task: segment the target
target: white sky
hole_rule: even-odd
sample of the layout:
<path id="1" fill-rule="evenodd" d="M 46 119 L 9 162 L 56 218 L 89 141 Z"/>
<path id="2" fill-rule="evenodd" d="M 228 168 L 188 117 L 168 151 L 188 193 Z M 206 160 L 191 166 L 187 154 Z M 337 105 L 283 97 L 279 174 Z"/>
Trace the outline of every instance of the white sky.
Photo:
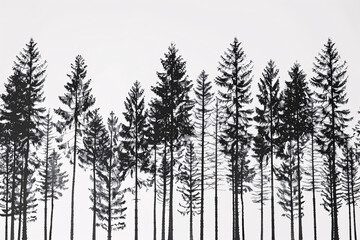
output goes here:
<path id="1" fill-rule="evenodd" d="M 139 80 L 145 89 L 145 95 L 150 99 L 150 86 L 157 82 L 156 71 L 162 71 L 160 60 L 170 44 L 175 42 L 187 65 L 189 77 L 194 80 L 204 68 L 212 79 L 216 77 L 218 61 L 235 36 L 242 42 L 246 54 L 254 63 L 254 71 L 253 88 L 257 91 L 256 84 L 268 60 L 272 58 L 280 69 L 281 81 L 288 80 L 287 72 L 296 60 L 300 63 L 309 77 L 312 77 L 311 67 L 315 56 L 321 51 L 329 36 L 333 39 L 343 60 L 348 61 L 348 95 L 350 99 L 349 106 L 355 119 L 359 119 L 355 112 L 360 108 L 358 94 L 360 74 L 360 1 L 267 1 L 213 1 L 133 1 L 126 3 L 119 1 L 27 1 L 23 3 L 4 1 L 0 4 L 0 92 L 4 90 L 3 84 L 10 74 L 15 57 L 32 36 L 37 43 L 41 54 L 48 63 L 47 79 L 45 85 L 46 106 L 53 107 L 61 106 L 57 96 L 64 94 L 63 85 L 68 81 L 67 75 L 77 54 L 83 55 L 88 66 L 88 77 L 92 79 L 93 94 L 96 98 L 96 106 L 100 108 L 105 120 L 112 109 L 119 117 L 123 109 L 123 103 L 128 91 L 135 80 Z M 91 235 L 91 216 L 89 194 L 90 183 L 87 174 L 80 170 L 77 178 L 75 220 L 75 239 L 89 239 Z M 60 201 L 56 202 L 54 240 L 69 238 L 70 204 L 70 189 Z M 141 191 L 140 213 L 140 239 L 149 239 L 152 233 L 151 207 L 152 195 L 151 191 Z M 231 196 L 224 191 L 221 196 L 220 217 L 220 239 L 231 239 Z M 246 221 L 248 239 L 256 239 L 259 234 L 259 207 L 251 203 L 247 196 L 246 207 Z M 129 197 L 127 229 L 113 234 L 114 239 L 133 239 L 133 202 Z M 206 194 L 206 240 L 213 237 L 212 192 Z M 175 224 L 175 235 L 177 240 L 188 238 L 188 227 L 187 218 L 176 213 Z M 282 211 L 277 204 L 277 234 L 280 239 L 287 239 L 289 232 L 289 221 L 281 216 Z M 324 210 L 319 205 L 319 239 L 324 239 L 328 236 L 330 220 Z M 39 207 L 38 221 L 29 225 L 29 235 L 31 239 L 40 239 L 42 235 L 42 203 Z M 312 237 L 312 225 L 310 198 L 306 196 L 307 203 L 305 210 L 305 240 Z M 347 224 L 346 207 L 342 208 L 340 223 L 342 238 L 347 237 Z M 265 218 L 266 233 L 269 233 L 269 208 Z M 104 239 L 105 232 L 98 227 L 98 239 Z M 0 219 L 0 236 L 3 236 L 3 220 Z M 179 198 L 174 202 L 177 207 Z"/>

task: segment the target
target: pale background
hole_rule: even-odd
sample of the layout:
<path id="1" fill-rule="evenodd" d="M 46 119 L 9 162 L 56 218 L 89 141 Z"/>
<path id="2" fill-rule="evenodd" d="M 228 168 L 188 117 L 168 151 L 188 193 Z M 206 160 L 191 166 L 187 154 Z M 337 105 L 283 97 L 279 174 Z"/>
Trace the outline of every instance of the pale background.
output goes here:
<path id="1" fill-rule="evenodd" d="M 33 1 L 19 2 L 1 1 L 0 9 L 0 93 L 4 91 L 3 85 L 10 74 L 16 56 L 32 36 L 37 43 L 42 57 L 48 62 L 47 75 L 45 86 L 46 105 L 53 108 L 61 106 L 57 96 L 64 94 L 64 85 L 68 80 L 66 74 L 70 73 L 70 65 L 78 54 L 83 55 L 88 66 L 88 77 L 92 79 L 93 94 L 96 98 L 96 105 L 106 120 L 112 109 L 122 121 L 123 102 L 134 81 L 139 80 L 145 89 L 146 100 L 153 96 L 149 88 L 157 82 L 156 71 L 162 71 L 160 60 L 170 44 L 175 43 L 187 64 L 188 76 L 194 80 L 204 68 L 212 79 L 216 78 L 219 58 L 236 36 L 241 41 L 248 58 L 254 62 L 253 97 L 257 91 L 257 83 L 268 60 L 273 58 L 280 69 L 281 84 L 289 79 L 287 72 L 296 60 L 300 63 L 309 77 L 313 76 L 311 70 L 314 57 L 321 51 L 329 36 L 333 39 L 343 60 L 348 62 L 348 85 L 349 106 L 355 119 L 352 124 L 359 119 L 357 112 L 359 110 L 358 95 L 360 72 L 360 1 L 267 1 L 185 1 L 133 1 L 126 3 L 119 1 Z M 88 174 L 79 169 L 77 177 L 75 201 L 75 239 L 90 239 L 92 219 L 88 189 L 91 185 Z M 54 240 L 68 239 L 70 227 L 70 185 L 63 198 L 55 203 Z M 152 189 L 140 191 L 139 214 L 139 238 L 143 240 L 152 239 Z M 227 191 L 222 191 L 220 197 L 220 239 L 230 239 L 232 222 L 231 209 L 231 194 Z M 246 229 L 247 239 L 257 239 L 259 235 L 260 218 L 259 205 L 252 204 L 250 195 L 246 195 Z M 128 194 L 127 229 L 113 233 L 113 239 L 133 239 L 133 197 Z M 205 216 L 206 239 L 213 239 L 213 191 L 207 191 L 206 195 Z M 281 216 L 283 210 L 276 204 L 276 223 L 278 240 L 289 239 L 289 220 Z M 175 212 L 174 233 L 176 240 L 188 239 L 188 219 Z M 43 239 L 43 204 L 40 202 L 37 222 L 29 224 L 29 239 Z M 310 195 L 305 195 L 304 239 L 312 239 L 312 212 Z M 318 211 L 319 239 L 329 239 L 330 218 L 320 205 Z M 340 211 L 340 231 L 342 239 L 347 239 L 348 226 L 345 205 Z M 270 210 L 267 203 L 265 215 L 265 239 L 269 239 L 270 227 Z M 98 239 L 105 239 L 106 235 L 105 231 L 98 227 Z M 4 221 L 0 218 L 0 239 L 3 239 Z M 195 236 L 198 240 L 198 217 L 195 217 Z M 177 207 L 181 196 L 177 194 L 174 203 Z M 71 169 L 67 159 L 63 159 L 67 170 Z M 158 232 L 160 237 L 160 210 L 158 216 Z"/>

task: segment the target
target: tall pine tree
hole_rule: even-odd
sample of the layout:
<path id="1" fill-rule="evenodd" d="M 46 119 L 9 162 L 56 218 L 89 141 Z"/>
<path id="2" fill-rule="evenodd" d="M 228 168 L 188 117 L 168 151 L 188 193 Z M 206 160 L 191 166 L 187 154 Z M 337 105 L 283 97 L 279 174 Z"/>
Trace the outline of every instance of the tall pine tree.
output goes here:
<path id="1" fill-rule="evenodd" d="M 89 110 L 89 109 L 95 102 L 95 98 L 92 97 L 90 85 L 91 80 L 86 80 L 87 66 L 82 56 L 78 55 L 75 59 L 75 63 L 71 65 L 71 74 L 66 75 L 71 79 L 65 86 L 66 92 L 64 95 L 59 97 L 60 101 L 68 108 L 66 110 L 59 108 L 55 110 L 55 113 L 59 115 L 61 119 L 57 124 L 57 131 L 62 134 L 58 141 L 63 143 L 59 146 L 67 151 L 67 156 L 70 158 L 73 165 L 72 177 L 71 200 L 71 210 L 70 233 L 70 240 L 74 240 L 74 217 L 75 195 L 75 187 L 77 156 L 79 149 L 79 142 L 81 137 L 81 133 L 84 125 L 84 117 Z M 69 137 L 64 136 L 68 130 L 73 134 L 72 138 L 68 139 Z M 73 141 L 73 146 L 69 146 L 71 140 Z M 71 154 L 73 155 L 71 160 Z"/>

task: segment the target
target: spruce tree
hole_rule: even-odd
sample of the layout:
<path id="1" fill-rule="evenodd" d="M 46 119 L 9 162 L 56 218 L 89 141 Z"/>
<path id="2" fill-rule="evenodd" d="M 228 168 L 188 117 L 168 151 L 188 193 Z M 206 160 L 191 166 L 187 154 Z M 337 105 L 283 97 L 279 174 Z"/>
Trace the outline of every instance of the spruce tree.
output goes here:
<path id="1" fill-rule="evenodd" d="M 200 147 L 201 157 L 201 173 L 200 210 L 200 239 L 203 240 L 204 238 L 204 200 L 205 178 L 207 177 L 204 170 L 210 167 L 205 166 L 205 162 L 209 162 L 209 154 L 206 154 L 206 149 L 208 141 L 207 142 L 206 138 L 209 134 L 209 132 L 205 130 L 208 129 L 210 125 L 210 121 L 209 120 L 212 109 L 209 106 L 213 100 L 213 94 L 211 91 L 211 83 L 208 79 L 208 74 L 203 70 L 196 81 L 196 86 L 194 90 L 196 98 L 195 99 L 195 118 L 194 125 L 196 133 L 196 136 L 199 136 L 198 139 Z"/>
<path id="2" fill-rule="evenodd" d="M 38 127 L 44 119 L 45 108 L 38 106 L 44 101 L 43 92 L 43 85 L 45 80 L 46 70 L 46 62 L 41 60 L 41 56 L 33 39 L 30 39 L 29 43 L 26 46 L 16 59 L 14 68 L 21 72 L 21 78 L 24 83 L 24 87 L 23 91 L 24 97 L 24 104 L 22 107 L 22 116 L 24 120 L 23 130 L 24 132 L 24 165 L 22 179 L 23 193 L 22 191 L 23 198 L 22 225 L 22 239 L 27 240 L 27 225 L 28 217 L 27 218 L 28 201 L 32 198 L 27 195 L 31 194 L 28 187 L 33 184 L 27 182 L 32 178 L 27 175 L 31 174 L 31 145 L 38 146 L 41 142 L 41 138 L 43 134 L 42 130 Z"/>
<path id="3" fill-rule="evenodd" d="M 261 153 L 270 159 L 270 169 L 271 213 L 271 239 L 275 240 L 275 213 L 274 178 L 275 163 L 274 162 L 277 133 L 279 114 L 280 101 L 279 94 L 279 76 L 278 78 L 279 71 L 276 67 L 274 60 L 270 60 L 265 68 L 259 83 L 258 84 L 259 90 L 260 92 L 257 96 L 261 107 L 256 109 L 256 117 L 253 117 L 257 124 L 261 129 L 257 129 L 263 134 L 264 140 L 263 145 L 260 150 L 265 152 Z"/>
<path id="4" fill-rule="evenodd" d="M 141 87 L 139 82 L 137 80 L 131 89 L 127 98 L 124 104 L 126 110 L 123 114 L 125 118 L 126 123 L 121 125 L 120 135 L 122 138 L 123 148 L 129 156 L 128 162 L 122 161 L 123 169 L 126 173 L 134 174 L 135 210 L 135 240 L 138 240 L 138 188 L 145 185 L 147 181 L 142 181 L 139 177 L 139 172 L 148 172 L 150 169 L 149 155 L 147 135 L 148 128 L 147 117 L 148 113 L 145 109 L 144 99 L 143 95 L 144 91 Z"/>
<path id="5" fill-rule="evenodd" d="M 319 151 L 324 159 L 324 179 L 322 183 L 323 187 L 323 205 L 327 211 L 331 212 L 331 240 L 339 240 L 338 215 L 338 210 L 340 206 L 339 187 L 339 170 L 338 165 L 339 159 L 337 156 L 337 149 L 344 145 L 347 136 L 344 131 L 350 118 L 348 116 L 350 111 L 344 107 L 348 101 L 345 90 L 347 79 L 347 71 L 346 62 L 342 62 L 338 52 L 333 41 L 329 39 L 320 54 L 316 57 L 313 69 L 315 76 L 310 80 L 316 88 L 315 98 L 321 111 L 320 121 L 322 122 L 319 132 L 318 144 L 320 148 Z"/>
<path id="6" fill-rule="evenodd" d="M 164 151 L 166 154 L 167 146 L 170 154 L 170 163 L 163 164 L 164 170 L 169 169 L 169 223 L 168 240 L 173 240 L 173 204 L 174 182 L 174 168 L 177 161 L 174 156 L 174 153 L 180 149 L 184 143 L 184 138 L 193 134 L 193 127 L 190 121 L 190 112 L 193 108 L 193 104 L 189 97 L 189 93 L 192 86 L 191 82 L 186 75 L 186 63 L 179 54 L 174 44 L 171 44 L 164 58 L 160 60 L 165 72 L 157 72 L 159 80 L 160 80 L 156 86 L 152 87 L 152 91 L 157 95 L 157 102 L 156 106 L 161 113 L 161 120 L 164 124 L 163 128 L 164 140 Z"/>
<path id="7" fill-rule="evenodd" d="M 64 172 L 62 169 L 62 164 L 60 161 L 61 158 L 59 153 L 54 149 L 51 151 L 49 151 L 49 174 L 48 172 L 49 180 L 49 195 L 51 207 L 50 214 L 49 240 L 52 240 L 53 225 L 54 213 L 54 201 L 62 197 L 62 191 L 66 190 L 67 189 L 66 185 L 68 181 L 68 175 L 65 170 Z"/>
<path id="8" fill-rule="evenodd" d="M 98 176 L 103 164 L 107 160 L 109 152 L 108 141 L 109 143 L 109 137 L 102 119 L 97 108 L 93 111 L 89 112 L 87 119 L 87 124 L 84 130 L 83 140 L 83 144 L 84 148 L 81 149 L 81 153 L 79 159 L 82 167 L 86 169 L 89 168 L 91 172 L 90 178 L 93 184 L 92 188 L 90 189 L 91 193 L 90 198 L 93 204 L 91 208 L 93 213 L 92 234 L 92 240 L 96 240 L 96 227 L 97 225 L 96 218 L 97 211 L 98 195 L 101 191 L 99 188 L 99 183 Z"/>
<path id="9" fill-rule="evenodd" d="M 125 227 L 125 212 L 127 208 L 123 206 L 125 203 L 123 190 L 121 188 L 122 179 L 118 177 L 122 175 L 121 174 L 119 166 L 122 159 L 120 152 L 118 140 L 119 136 L 119 128 L 118 119 L 112 111 L 107 121 L 108 142 L 102 144 L 106 144 L 107 153 L 100 163 L 99 170 L 97 173 L 98 177 L 97 183 L 97 187 L 99 190 L 97 200 L 97 216 L 100 221 L 99 225 L 105 230 L 107 231 L 107 239 L 112 240 L 112 231 L 122 229 Z"/>
<path id="10" fill-rule="evenodd" d="M 250 91 L 250 87 L 252 79 L 252 62 L 247 60 L 244 52 L 239 41 L 235 38 L 229 49 L 224 54 L 221 58 L 218 69 L 220 74 L 215 81 L 223 90 L 219 92 L 220 96 L 220 100 L 224 105 L 227 123 L 221 138 L 220 142 L 223 147 L 224 154 L 230 156 L 231 174 L 231 179 L 233 199 L 233 240 L 240 240 L 239 221 L 239 199 L 238 201 L 239 190 L 245 177 L 241 170 L 244 165 L 242 161 L 245 161 L 245 155 L 241 152 L 249 143 L 249 136 L 248 132 L 250 117 L 253 111 L 247 107 L 252 101 Z M 244 228 L 242 230 L 242 238 L 245 239 Z M 243 194 L 240 190 L 241 199 Z"/>
<path id="11" fill-rule="evenodd" d="M 178 191 L 181 193 L 183 201 L 184 202 L 180 203 L 181 210 L 177 210 L 183 215 L 189 215 L 189 223 L 190 235 L 189 239 L 192 240 L 194 239 L 193 234 L 193 216 L 199 214 L 201 210 L 201 193 L 201 173 L 199 167 L 199 161 L 196 156 L 193 142 L 190 141 L 188 144 L 186 153 L 185 160 L 180 166 L 179 173 L 179 179 L 181 184 L 178 188 Z"/>
<path id="12" fill-rule="evenodd" d="M 71 195 L 71 210 L 70 233 L 70 240 L 74 240 L 74 216 L 75 194 L 75 183 L 76 175 L 77 155 L 79 151 L 79 142 L 81 137 L 81 133 L 84 125 L 84 117 L 89 110 L 89 109 L 95 102 L 95 98 L 92 97 L 90 85 L 91 80 L 86 80 L 87 66 L 82 56 L 78 55 L 75 59 L 74 64 L 71 64 L 71 74 L 66 75 L 71 79 L 65 86 L 66 92 L 64 95 L 59 97 L 60 101 L 65 105 L 67 109 L 58 108 L 54 111 L 62 118 L 57 124 L 57 130 L 61 135 L 57 140 L 61 142 L 60 148 L 65 149 L 70 160 L 71 164 L 73 164 Z M 64 137 L 67 131 L 71 131 L 73 134 L 72 140 L 64 139 Z M 69 141 L 73 140 L 73 144 L 71 148 Z M 71 155 L 73 155 L 71 160 Z"/>

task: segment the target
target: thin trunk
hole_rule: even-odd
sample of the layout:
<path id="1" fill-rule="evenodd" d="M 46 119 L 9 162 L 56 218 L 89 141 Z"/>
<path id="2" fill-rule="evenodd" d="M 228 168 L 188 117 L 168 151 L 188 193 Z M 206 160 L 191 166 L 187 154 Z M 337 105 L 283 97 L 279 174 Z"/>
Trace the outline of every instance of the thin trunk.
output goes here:
<path id="1" fill-rule="evenodd" d="M 231 178 L 232 182 L 232 215 L 232 229 L 233 235 L 232 233 L 233 239 L 234 240 L 239 240 L 237 239 L 236 238 L 236 227 L 235 206 L 235 177 L 234 166 L 234 162 L 233 158 L 231 162 L 232 168 L 232 174 Z"/>
<path id="2" fill-rule="evenodd" d="M 93 164 L 93 218 L 92 235 L 92 240 L 96 240 L 96 206 L 97 193 L 96 188 L 96 174 L 95 169 L 96 167 L 95 162 L 96 164 L 96 159 L 94 155 Z M 96 147 L 96 137 L 95 140 L 95 144 L 94 144 Z"/>
<path id="3" fill-rule="evenodd" d="M 108 212 L 109 216 L 108 217 L 107 235 L 107 240 L 111 240 L 112 236 L 112 206 L 111 202 L 112 186 L 112 167 L 113 149 L 113 133 L 114 132 L 110 131 L 110 151 L 109 168 L 109 172 L 108 191 Z"/>
<path id="4" fill-rule="evenodd" d="M 270 143 L 271 171 L 271 240 L 275 240 L 275 212 L 274 193 L 274 171 L 273 152 L 273 116 L 272 105 L 272 101 L 270 101 L 270 106 L 271 104 L 270 111 Z M 270 90 L 270 94 L 272 97 L 272 93 Z"/>
<path id="5" fill-rule="evenodd" d="M 157 183 L 157 170 L 156 166 L 157 162 L 157 147 L 155 143 L 154 150 L 154 184 L 154 191 L 153 208 L 153 240 L 156 240 L 157 229 L 156 228 L 157 225 L 156 220 L 156 201 Z"/>
<path id="6" fill-rule="evenodd" d="M 239 151 L 239 122 L 239 109 L 238 102 L 236 102 L 235 105 L 236 110 L 235 129 L 235 164 L 234 179 L 235 183 L 234 185 L 235 189 L 234 194 L 235 194 L 234 198 L 235 202 L 235 240 L 240 240 L 239 221 L 239 208 L 238 203 L 239 205 L 238 195 L 238 191 L 239 185 L 238 187 L 239 182 L 238 175 L 238 171 Z M 239 101 L 238 90 L 237 91 L 238 85 L 238 81 L 237 77 L 236 77 L 235 90 L 235 101 Z M 236 71 L 236 76 L 237 76 L 238 72 L 237 68 Z"/>
<path id="7" fill-rule="evenodd" d="M 242 222 L 242 240 L 245 240 L 245 217 L 244 208 L 243 191 L 243 183 L 244 179 L 243 175 L 244 169 L 244 163 L 245 157 L 241 159 L 241 168 L 240 175 L 241 179 L 240 180 L 240 194 L 241 206 L 241 210 L 242 216 L 241 214 Z M 243 146 L 241 146 L 241 150 L 243 151 Z"/>
<path id="8" fill-rule="evenodd" d="M 216 101 L 216 114 L 215 133 L 215 240 L 218 240 L 218 152 L 217 154 L 218 148 L 218 106 Z"/>
<path id="9" fill-rule="evenodd" d="M 24 181 L 23 196 L 24 194 L 23 201 L 23 221 L 22 236 L 22 240 L 27 240 L 27 205 L 28 191 L 27 187 L 28 177 L 28 162 L 29 158 L 30 146 L 29 132 L 28 131 L 28 136 L 26 144 L 25 159 L 24 175 Z M 28 121 L 30 122 L 29 118 Z"/>
<path id="10" fill-rule="evenodd" d="M 290 212 L 291 230 L 291 240 L 295 240 L 294 227 L 294 217 L 293 200 L 293 180 L 292 167 L 293 169 L 292 162 L 292 157 L 290 154 L 290 168 L 289 172 L 290 182 Z"/>
<path id="11" fill-rule="evenodd" d="M 7 147 L 6 154 L 6 179 L 5 200 L 5 235 L 5 240 L 8 240 L 8 212 L 9 208 L 8 204 L 9 198 L 9 150 Z"/>
<path id="12" fill-rule="evenodd" d="M 53 223 L 54 207 L 54 183 L 52 183 L 51 194 L 51 208 L 50 223 L 49 236 L 49 240 L 52 240 L 52 235 Z M 54 181 L 53 179 L 52 181 Z"/>
<path id="13" fill-rule="evenodd" d="M 317 223 L 316 208 L 316 204 L 315 185 L 315 165 L 314 160 L 315 162 L 314 153 L 314 130 L 312 130 L 311 139 L 311 155 L 312 175 L 312 191 L 313 209 L 313 215 L 314 233 L 314 240 L 317 240 Z"/>
<path id="14" fill-rule="evenodd" d="M 354 190 L 354 186 L 355 182 L 353 181 L 352 180 L 351 187 L 351 196 L 353 212 L 353 219 L 354 235 L 354 240 L 357 240 L 357 234 L 356 215 L 355 201 Z M 351 168 L 351 176 L 354 176 L 354 171 L 353 167 L 354 167 L 352 163 Z M 352 161 L 354 161 L 353 158 Z"/>
<path id="15" fill-rule="evenodd" d="M 20 195 L 19 202 L 19 211 L 18 228 L 18 237 L 17 235 L 18 240 L 20 240 L 22 235 L 21 233 L 22 231 L 22 212 L 24 208 L 23 207 L 23 187 L 24 182 L 23 181 L 24 177 L 23 172 L 21 178 L 20 190 L 19 197 Z M 22 165 L 21 167 L 21 171 L 23 171 L 24 167 Z"/>
<path id="16" fill-rule="evenodd" d="M 189 200 L 190 205 L 190 240 L 193 240 L 193 194 L 192 196 L 193 190 L 191 186 L 190 197 L 190 202 Z M 191 159 L 190 168 L 190 177 L 189 182 L 192 183 L 192 179 L 193 169 L 192 170 L 193 159 Z"/>
<path id="17" fill-rule="evenodd" d="M 11 219 L 10 236 L 10 240 L 15 240 L 15 236 L 14 232 L 15 228 L 15 198 L 16 200 L 15 193 L 15 189 L 16 171 L 16 146 L 14 141 L 13 146 L 13 155 L 12 170 L 12 174 L 11 199 Z"/>
<path id="18" fill-rule="evenodd" d="M 347 149 L 346 164 L 346 168 L 347 192 L 347 200 L 348 208 L 349 226 L 349 240 L 352 240 L 352 228 L 351 211 L 351 193 L 350 180 L 349 157 L 349 149 Z"/>
<path id="19" fill-rule="evenodd" d="M 44 240 L 47 240 L 47 214 L 48 206 L 47 208 L 48 192 L 48 160 L 49 142 L 49 138 L 50 124 L 50 120 L 48 117 L 47 122 L 46 141 L 46 145 L 45 164 L 45 187 L 44 192 L 45 190 L 44 208 Z"/>
<path id="20" fill-rule="evenodd" d="M 263 157 L 265 156 L 262 156 L 260 161 L 261 181 L 261 197 L 260 201 L 261 207 L 261 221 L 260 226 L 261 224 L 260 235 L 260 240 L 263 240 L 264 230 L 263 232 L 264 220 L 264 215 L 263 211 L 264 209 L 263 204 L 264 200 L 264 196 L 263 187 L 264 189 L 263 182 Z"/>
<path id="21" fill-rule="evenodd" d="M 74 150 L 73 157 L 74 161 L 73 162 L 73 176 L 72 181 L 71 200 L 71 213 L 70 240 L 74 240 L 74 202 L 75 188 L 76 164 L 77 142 L 77 137 L 78 121 L 77 116 L 78 100 L 77 91 L 75 91 L 75 102 L 74 119 L 74 123 L 75 127 L 74 132 L 74 141 L 73 152 Z"/>
<path id="22" fill-rule="evenodd" d="M 203 240 L 204 238 L 204 157 L 205 131 L 205 114 L 204 116 L 205 110 L 205 104 L 204 100 L 205 90 L 203 86 L 202 91 L 202 114 L 201 118 L 202 123 L 201 128 L 201 192 L 200 215 L 200 240 Z M 203 85 L 205 84 L 203 78 Z"/>
<path id="23" fill-rule="evenodd" d="M 162 160 L 163 170 L 163 191 L 163 195 L 162 212 L 162 240 L 165 240 L 165 225 L 166 203 L 166 198 L 167 190 L 166 177 L 167 165 L 166 161 L 167 153 L 167 143 L 165 138 L 164 151 L 164 156 Z"/>
<path id="24" fill-rule="evenodd" d="M 169 217 L 168 236 L 168 240 L 173 240 L 173 176 L 174 178 L 173 171 L 174 160 L 173 151 L 174 151 L 173 146 L 173 140 L 171 135 L 170 144 L 170 166 L 170 184 L 169 207 Z"/>
<path id="25" fill-rule="evenodd" d="M 135 133 L 136 134 L 135 139 L 135 177 L 135 240 L 138 240 L 138 134 L 137 123 L 137 119 L 135 122 Z M 135 109 L 136 114 L 137 113 L 137 109 Z"/>
<path id="26" fill-rule="evenodd" d="M 301 198 L 302 194 L 301 185 L 301 169 L 300 154 L 300 150 L 299 137 L 297 137 L 297 173 L 298 191 L 298 214 L 299 220 L 298 222 L 299 240 L 303 240 L 302 223 L 302 203 Z"/>

